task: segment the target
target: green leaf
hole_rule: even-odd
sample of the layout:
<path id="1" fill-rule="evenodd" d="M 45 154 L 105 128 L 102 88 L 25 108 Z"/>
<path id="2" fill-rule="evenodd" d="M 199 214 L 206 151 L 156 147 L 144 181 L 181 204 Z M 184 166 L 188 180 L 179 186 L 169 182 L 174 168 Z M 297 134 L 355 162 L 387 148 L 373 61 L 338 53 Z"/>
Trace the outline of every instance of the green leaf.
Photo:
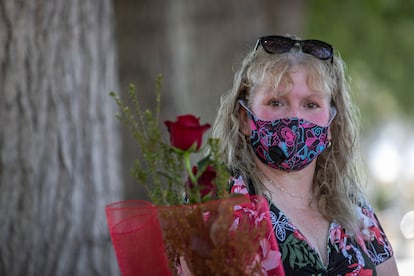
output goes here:
<path id="1" fill-rule="evenodd" d="M 197 162 L 197 178 L 202 175 L 202 174 L 207 168 L 207 167 L 213 163 L 211 159 L 210 160 L 211 155 L 208 155 Z"/>

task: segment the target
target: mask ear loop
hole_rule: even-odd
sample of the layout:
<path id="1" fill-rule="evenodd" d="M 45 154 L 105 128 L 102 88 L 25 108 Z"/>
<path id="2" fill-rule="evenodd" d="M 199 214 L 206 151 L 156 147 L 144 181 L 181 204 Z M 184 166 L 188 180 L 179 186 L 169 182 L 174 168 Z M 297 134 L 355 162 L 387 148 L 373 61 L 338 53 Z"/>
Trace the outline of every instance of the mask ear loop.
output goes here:
<path id="1" fill-rule="evenodd" d="M 239 99 L 238 102 L 242 108 L 244 108 L 247 114 L 245 115 L 250 118 L 254 116 L 252 112 L 247 106 L 245 103 L 245 100 Z M 244 135 L 246 143 L 249 144 L 250 142 L 250 135 L 242 134 Z M 241 132 L 243 133 L 243 131 Z"/>
<path id="2" fill-rule="evenodd" d="M 333 120 L 336 116 L 337 112 L 336 108 L 333 104 L 330 109 L 330 118 L 328 123 L 327 125 L 329 128 Z M 326 148 L 329 149 L 332 145 L 332 144 L 331 140 L 329 140 L 327 145 Z"/>
<path id="3" fill-rule="evenodd" d="M 336 116 L 337 112 L 336 107 L 332 105 L 330 109 L 330 117 L 329 121 L 327 125 L 329 126 L 332 122 Z"/>
<path id="4" fill-rule="evenodd" d="M 240 99 L 238 101 L 241 106 L 249 113 L 250 113 L 250 115 L 254 116 L 254 114 L 247 106 L 247 105 L 244 100 Z"/>

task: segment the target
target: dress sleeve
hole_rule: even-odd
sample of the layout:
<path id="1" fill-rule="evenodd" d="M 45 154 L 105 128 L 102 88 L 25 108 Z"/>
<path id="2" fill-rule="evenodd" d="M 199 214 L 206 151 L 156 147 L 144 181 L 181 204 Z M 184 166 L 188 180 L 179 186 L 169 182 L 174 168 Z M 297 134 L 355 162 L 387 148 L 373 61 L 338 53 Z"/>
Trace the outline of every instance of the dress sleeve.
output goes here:
<path id="1" fill-rule="evenodd" d="M 249 189 L 241 175 L 237 177 L 231 177 L 229 184 L 229 189 L 231 194 L 241 194 L 249 199 L 243 204 L 234 209 L 235 218 L 237 223 L 243 221 L 242 217 L 247 214 L 251 225 L 262 225 L 263 229 L 266 230 L 265 238 L 258 240 L 259 244 L 257 253 L 253 260 L 252 268 L 256 266 L 255 260 L 260 260 L 262 273 L 259 275 L 276 276 L 285 276 L 281 254 L 276 237 L 273 231 L 272 225 L 270 220 L 269 207 L 265 198 L 261 199 L 258 197 L 250 196 Z M 249 275 L 252 273 L 246 273 Z"/>
<path id="2" fill-rule="evenodd" d="M 230 193 L 233 194 L 235 193 L 236 194 L 248 195 L 249 193 L 247 186 L 244 181 L 241 175 L 237 177 L 231 177 L 230 181 Z"/>
<path id="3" fill-rule="evenodd" d="M 372 207 L 368 204 L 360 207 L 360 214 L 364 222 L 367 227 L 367 232 L 369 238 L 364 240 L 364 249 L 375 265 L 379 265 L 393 256 L 393 250 L 391 245 L 376 215 Z"/>

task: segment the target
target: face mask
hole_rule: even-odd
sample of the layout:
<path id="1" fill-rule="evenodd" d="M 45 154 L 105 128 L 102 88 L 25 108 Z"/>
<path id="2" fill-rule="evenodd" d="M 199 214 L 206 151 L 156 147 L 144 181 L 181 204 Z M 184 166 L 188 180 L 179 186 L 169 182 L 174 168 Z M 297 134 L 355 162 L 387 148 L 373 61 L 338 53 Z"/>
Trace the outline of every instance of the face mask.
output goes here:
<path id="1" fill-rule="evenodd" d="M 288 172 L 300 170 L 307 166 L 323 152 L 329 142 L 328 139 L 328 132 L 329 126 L 336 114 L 335 108 L 327 127 L 320 126 L 303 119 L 295 118 L 284 118 L 272 121 L 260 120 L 246 107 L 244 103 L 240 101 L 240 103 L 247 111 L 251 128 L 250 143 L 256 155 L 262 162 L 270 167 Z"/>

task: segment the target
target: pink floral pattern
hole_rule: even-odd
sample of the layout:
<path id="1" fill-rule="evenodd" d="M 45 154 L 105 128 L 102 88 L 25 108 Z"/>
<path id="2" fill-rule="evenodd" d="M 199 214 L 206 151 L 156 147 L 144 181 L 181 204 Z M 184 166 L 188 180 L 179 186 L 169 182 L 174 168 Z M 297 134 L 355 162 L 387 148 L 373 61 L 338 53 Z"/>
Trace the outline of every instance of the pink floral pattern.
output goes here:
<path id="1" fill-rule="evenodd" d="M 274 236 L 271 232 L 267 234 L 267 238 L 261 239 L 259 241 L 259 250 L 253 259 L 251 266 L 252 267 L 256 266 L 257 262 L 261 261 L 261 267 L 263 275 L 272 275 L 283 276 L 284 274 L 281 259 L 281 254 Z M 264 210 L 265 206 L 256 199 L 248 197 L 250 198 L 250 200 L 234 206 L 233 211 L 234 217 L 234 221 L 229 231 L 234 231 L 238 229 L 242 218 L 248 217 L 250 223 L 255 227 L 267 222 L 270 230 L 271 228 L 268 210 Z M 239 190 L 234 185 L 234 190 L 241 191 L 244 195 L 249 196 L 249 195 L 242 192 L 246 191 L 241 186 Z"/>
<path id="2" fill-rule="evenodd" d="M 334 221 L 330 225 L 327 250 L 329 261 L 328 265 L 324 265 L 315 249 L 310 246 L 305 237 L 283 212 L 277 208 L 278 207 L 269 201 L 270 211 L 270 220 L 272 224 L 274 232 L 282 257 L 283 264 L 286 275 L 375 275 L 375 266 L 387 260 L 393 255 L 393 251 L 389 242 L 371 206 L 366 204 L 362 206 L 357 206 L 362 221 L 368 226 L 369 232 L 363 235 L 369 239 L 359 236 L 350 235 L 341 225 Z M 248 187 L 240 176 L 232 179 L 231 188 L 231 193 L 240 193 L 245 195 L 249 194 Z M 249 186 L 250 190 L 250 194 L 255 194 L 253 187 Z"/>

